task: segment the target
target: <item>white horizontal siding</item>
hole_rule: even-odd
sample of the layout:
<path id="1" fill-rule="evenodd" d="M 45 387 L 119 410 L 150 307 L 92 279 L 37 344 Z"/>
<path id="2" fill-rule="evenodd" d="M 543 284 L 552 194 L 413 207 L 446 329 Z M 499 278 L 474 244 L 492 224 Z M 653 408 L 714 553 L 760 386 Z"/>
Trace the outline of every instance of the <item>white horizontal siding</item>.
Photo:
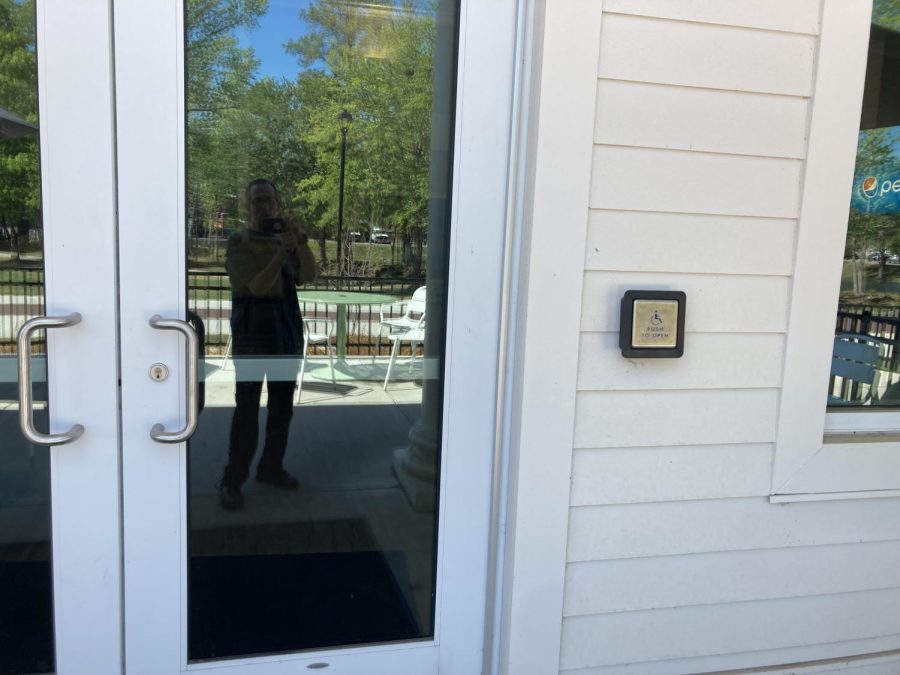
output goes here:
<path id="1" fill-rule="evenodd" d="M 824 664 L 818 668 L 805 671 L 795 669 L 791 674 L 787 669 L 783 670 L 784 675 L 804 675 L 816 672 L 820 673 L 831 672 L 849 673 L 853 675 L 877 675 L 894 674 L 900 672 L 900 656 L 894 654 L 880 658 L 876 658 L 867 663 L 863 660 L 856 661 L 842 660 L 842 662 L 831 664 Z"/>
<path id="2" fill-rule="evenodd" d="M 754 389 L 750 390 L 734 390 L 581 392 L 576 400 L 575 448 L 590 448 L 743 443 L 769 443 L 775 440 L 777 389 Z"/>
<path id="3" fill-rule="evenodd" d="M 599 64 L 599 76 L 606 78 L 802 96 L 810 96 L 816 39 L 812 36 L 611 14 L 605 14 Z"/>
<path id="4" fill-rule="evenodd" d="M 789 218 L 797 218 L 802 164 L 799 160 L 600 145 L 595 147 L 590 202 L 591 208 Z"/>
<path id="5" fill-rule="evenodd" d="M 595 142 L 602 144 L 624 145 L 793 158 L 804 158 L 805 150 L 808 100 L 804 98 L 608 80 L 601 80 L 598 87 Z"/>
<path id="6" fill-rule="evenodd" d="M 789 279 L 785 277 L 685 274 L 668 274 L 629 272 L 586 272 L 584 280 L 583 293 L 582 330 L 588 332 L 617 332 L 619 328 L 621 299 L 625 291 L 630 289 L 681 290 L 687 293 L 685 325 L 687 333 L 711 332 L 716 333 L 780 333 L 785 331 L 787 322 Z M 552 328 L 552 310 L 547 315 L 547 326 Z M 689 334 L 685 343 L 685 350 L 691 349 Z"/>
<path id="7" fill-rule="evenodd" d="M 793 267 L 793 252 L 796 221 L 792 219 L 772 219 L 709 215 L 627 211 L 594 210 L 590 213 L 585 266 L 589 270 L 702 273 L 717 274 L 790 275 Z"/>
<path id="8" fill-rule="evenodd" d="M 820 0 L 755 0 L 751 2 L 744 0 L 604 0 L 604 11 L 701 22 L 812 34 L 818 33 L 820 21 Z"/>
<path id="9" fill-rule="evenodd" d="M 832 641 L 867 638 L 900 633 L 900 588 L 847 594 L 750 602 L 727 605 L 714 605 L 568 618 L 564 620 L 561 668 L 571 668 L 750 651 L 762 645 L 773 648 L 826 643 Z"/>
<path id="10" fill-rule="evenodd" d="M 697 605 L 705 605 L 856 592 L 900 587 L 900 541 L 731 552 L 575 563 L 568 566 L 564 612 L 568 616 L 595 614 Z"/>
<path id="11" fill-rule="evenodd" d="M 725 445 L 631 448 L 584 449 L 574 451 L 571 502 L 573 506 L 736 497 L 769 495 L 772 449 L 772 444 L 735 444 Z"/>
<path id="12" fill-rule="evenodd" d="M 900 634 L 860 640 L 836 641 L 827 644 L 704 656 L 700 657 L 647 662 L 562 670 L 565 675 L 677 675 L 705 673 L 746 672 L 748 668 L 769 667 L 764 672 L 768 675 L 808 675 L 814 673 L 850 672 L 854 675 L 895 675 L 900 669 L 897 656 L 875 657 L 870 656 L 900 648 Z M 812 663 L 823 660 L 831 661 L 803 667 L 795 665 L 783 668 L 776 667 L 783 664 Z M 853 659 L 856 654 L 862 657 L 858 661 Z"/>
<path id="13" fill-rule="evenodd" d="M 619 333 L 607 332 L 603 333 L 583 333 L 579 347 L 579 390 L 628 390 L 762 388 L 772 388 L 780 385 L 784 340 L 782 334 L 690 334 L 689 347 L 681 359 L 624 359 L 618 347 Z"/>
<path id="14" fill-rule="evenodd" d="M 900 500 L 890 499 L 792 503 L 775 505 L 758 498 L 744 498 L 626 505 L 573 507 L 570 513 L 570 532 L 568 558 L 570 562 L 714 552 L 870 542 L 900 539 Z"/>
<path id="15" fill-rule="evenodd" d="M 821 4 L 820 0 L 604 0 L 584 283 L 572 476 L 561 668 L 572 675 L 687 673 L 788 663 L 900 648 L 900 499 L 774 505 L 768 499 L 786 326 Z M 618 350 L 620 299 L 630 289 L 684 290 L 687 295 L 685 357 L 677 360 L 624 360 Z"/>

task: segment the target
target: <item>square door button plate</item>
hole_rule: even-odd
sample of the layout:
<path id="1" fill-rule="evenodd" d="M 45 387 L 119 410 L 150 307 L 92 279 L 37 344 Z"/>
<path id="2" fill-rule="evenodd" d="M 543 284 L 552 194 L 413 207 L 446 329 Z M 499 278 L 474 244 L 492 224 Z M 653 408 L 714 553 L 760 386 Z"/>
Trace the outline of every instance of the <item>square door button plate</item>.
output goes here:
<path id="1" fill-rule="evenodd" d="M 682 291 L 627 291 L 622 300 L 622 310 L 620 330 L 620 346 L 623 356 L 630 358 L 677 358 L 683 355 L 684 317 L 686 297 Z"/>
<path id="2" fill-rule="evenodd" d="M 671 349 L 676 347 L 678 308 L 680 303 L 674 300 L 634 300 L 631 348 L 667 348 Z"/>

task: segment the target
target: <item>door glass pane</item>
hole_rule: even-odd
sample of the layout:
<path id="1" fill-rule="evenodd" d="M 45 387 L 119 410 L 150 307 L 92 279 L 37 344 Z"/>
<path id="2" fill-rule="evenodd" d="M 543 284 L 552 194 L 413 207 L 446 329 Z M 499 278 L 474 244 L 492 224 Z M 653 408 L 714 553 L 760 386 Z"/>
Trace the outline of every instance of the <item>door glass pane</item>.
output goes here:
<path id="1" fill-rule="evenodd" d="M 344 0 L 186 1 L 187 154 L 186 191 L 188 318 L 203 332 L 203 408 L 198 429 L 189 444 L 189 659 L 196 660 L 433 637 L 449 214 L 457 9 L 455 0 L 355 1 Z"/>
<path id="2" fill-rule="evenodd" d="M 900 315 L 900 153 L 900 0 L 874 0 L 867 65 L 850 208 L 828 391 L 828 405 L 835 408 L 870 407 L 884 409 L 900 407 L 900 359 L 896 348 Z"/>
<path id="3" fill-rule="evenodd" d="M 18 329 L 27 319 L 44 314 L 43 267 L 38 139 L 37 90 L 34 0 L 0 0 L 0 430 L 0 580 L 0 673 L 41 673 L 54 670 L 53 617 L 50 554 L 50 490 L 49 453 L 47 447 L 30 445 L 19 431 L 15 337 Z M 47 432 L 46 367 L 42 334 L 33 345 L 34 418 L 37 428 Z"/>

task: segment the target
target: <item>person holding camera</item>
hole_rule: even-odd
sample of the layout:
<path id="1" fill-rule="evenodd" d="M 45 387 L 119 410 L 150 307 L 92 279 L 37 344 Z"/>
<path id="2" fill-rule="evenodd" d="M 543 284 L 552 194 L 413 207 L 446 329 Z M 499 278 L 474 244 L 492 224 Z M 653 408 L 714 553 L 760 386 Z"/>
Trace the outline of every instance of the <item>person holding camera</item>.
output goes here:
<path id="1" fill-rule="evenodd" d="M 245 505 L 241 487 L 248 477 L 259 434 L 259 409 L 263 378 L 267 384 L 267 418 L 264 447 L 255 475 L 257 481 L 282 489 L 296 489 L 298 482 L 283 466 L 293 408 L 293 398 L 302 346 L 302 320 L 296 290 L 298 284 L 314 280 L 317 275 L 317 267 L 305 233 L 281 215 L 282 203 L 276 186 L 268 179 L 256 179 L 248 184 L 245 192 L 249 211 L 249 226 L 229 237 L 226 258 L 226 268 L 232 287 L 231 331 L 236 380 L 234 412 L 231 425 L 228 460 L 219 487 L 220 504 L 227 510 L 238 510 Z"/>

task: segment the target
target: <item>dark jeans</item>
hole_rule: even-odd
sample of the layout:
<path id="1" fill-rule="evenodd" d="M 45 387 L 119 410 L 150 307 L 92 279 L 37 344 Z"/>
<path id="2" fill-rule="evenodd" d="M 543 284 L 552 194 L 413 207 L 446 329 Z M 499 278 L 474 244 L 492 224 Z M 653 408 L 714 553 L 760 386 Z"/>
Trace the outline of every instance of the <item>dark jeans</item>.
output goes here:
<path id="1" fill-rule="evenodd" d="M 241 376 L 244 369 L 236 358 L 235 368 L 238 379 L 236 383 L 236 404 L 231 426 L 228 463 L 223 474 L 223 483 L 238 487 L 248 478 L 250 465 L 256 450 L 259 428 L 259 407 L 263 381 L 254 379 L 244 380 Z M 295 390 L 295 379 L 271 379 L 267 376 L 268 411 L 266 424 L 265 443 L 259 465 L 263 470 L 276 471 L 281 469 L 287 446 L 288 434 L 293 412 L 293 398 Z"/>

